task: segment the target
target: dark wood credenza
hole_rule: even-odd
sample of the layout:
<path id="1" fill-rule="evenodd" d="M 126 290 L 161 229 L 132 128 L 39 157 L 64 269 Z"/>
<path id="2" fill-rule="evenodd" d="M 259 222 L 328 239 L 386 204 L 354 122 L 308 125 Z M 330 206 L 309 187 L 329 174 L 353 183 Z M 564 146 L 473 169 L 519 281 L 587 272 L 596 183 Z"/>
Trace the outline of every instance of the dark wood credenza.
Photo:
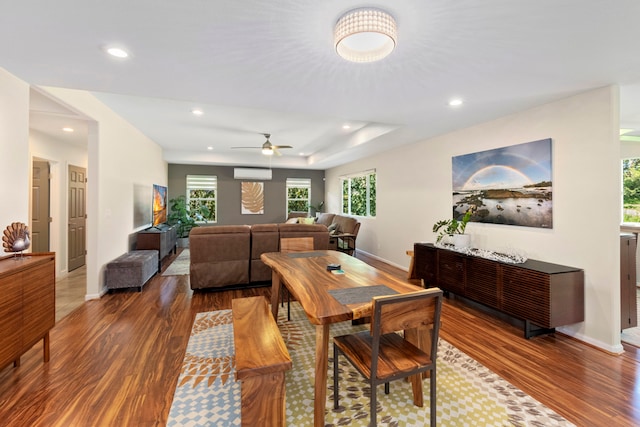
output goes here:
<path id="1" fill-rule="evenodd" d="M 414 249 L 416 277 L 424 280 L 425 287 L 439 287 L 444 291 L 458 295 L 524 321 L 524 334 L 526 339 L 538 335 L 553 332 L 556 327 L 584 321 L 584 273 L 582 269 L 529 259 L 525 263 L 513 264 L 496 261 L 437 247 L 429 243 L 415 243 Z"/>
<path id="2" fill-rule="evenodd" d="M 48 363 L 50 357 L 49 332 L 55 323 L 55 253 L 38 253 L 36 254 L 25 254 L 16 258 L 12 255 L 0 258 L 0 326 L 0 370 L 12 361 L 15 367 L 20 366 L 20 356 L 39 341 L 43 339 L 43 360 Z"/>
<path id="3" fill-rule="evenodd" d="M 136 236 L 136 250 L 158 250 L 158 271 L 161 271 L 161 263 L 163 259 L 173 251 L 174 255 L 177 251 L 177 227 L 175 226 L 160 225 L 156 229 L 154 227 L 138 232 Z"/>

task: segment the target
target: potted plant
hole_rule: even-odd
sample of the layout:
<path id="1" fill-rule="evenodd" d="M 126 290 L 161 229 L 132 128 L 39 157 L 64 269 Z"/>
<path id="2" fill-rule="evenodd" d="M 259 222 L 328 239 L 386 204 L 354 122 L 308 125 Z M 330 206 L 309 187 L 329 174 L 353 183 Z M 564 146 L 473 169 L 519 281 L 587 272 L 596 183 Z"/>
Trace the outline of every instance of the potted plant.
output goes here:
<path id="1" fill-rule="evenodd" d="M 318 202 L 316 205 L 310 204 L 309 206 L 311 210 L 311 215 L 316 216 L 317 216 L 318 213 L 321 213 L 324 206 L 324 201 L 320 201 L 322 202 Z"/>
<path id="2" fill-rule="evenodd" d="M 470 236 L 464 234 L 467 224 L 471 217 L 471 211 L 470 208 L 459 222 L 456 218 L 435 222 L 432 232 L 438 232 L 436 243 L 440 242 L 444 236 L 450 236 L 450 239 L 456 247 L 468 247 L 469 245 Z"/>
<path id="3" fill-rule="evenodd" d="M 177 225 L 177 230 L 178 246 L 183 247 L 188 247 L 188 239 L 191 229 L 197 226 L 196 222 L 190 215 L 187 205 L 185 196 L 182 195 L 178 197 L 170 200 L 170 212 L 167 218 L 168 225 Z"/>

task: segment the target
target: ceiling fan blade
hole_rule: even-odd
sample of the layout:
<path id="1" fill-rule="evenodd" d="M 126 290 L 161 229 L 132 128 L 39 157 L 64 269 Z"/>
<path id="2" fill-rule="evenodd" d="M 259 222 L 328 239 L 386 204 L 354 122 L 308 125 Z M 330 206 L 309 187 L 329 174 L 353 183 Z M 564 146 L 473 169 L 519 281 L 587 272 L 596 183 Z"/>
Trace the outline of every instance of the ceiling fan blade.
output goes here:
<path id="1" fill-rule="evenodd" d="M 274 145 L 273 148 L 280 149 L 289 149 L 294 147 L 287 145 L 286 145 Z"/>

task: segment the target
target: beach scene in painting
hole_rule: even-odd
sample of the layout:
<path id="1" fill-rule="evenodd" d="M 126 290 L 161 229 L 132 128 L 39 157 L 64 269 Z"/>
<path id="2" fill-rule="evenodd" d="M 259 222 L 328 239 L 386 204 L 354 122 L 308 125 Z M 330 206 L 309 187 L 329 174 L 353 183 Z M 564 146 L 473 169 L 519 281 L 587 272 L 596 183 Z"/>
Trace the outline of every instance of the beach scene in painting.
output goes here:
<path id="1" fill-rule="evenodd" d="M 489 223 L 545 228 L 552 228 L 552 179 L 551 156 L 551 138 L 537 141 L 453 157 L 453 217 L 460 220 L 469 209 L 472 213 L 471 221 Z"/>

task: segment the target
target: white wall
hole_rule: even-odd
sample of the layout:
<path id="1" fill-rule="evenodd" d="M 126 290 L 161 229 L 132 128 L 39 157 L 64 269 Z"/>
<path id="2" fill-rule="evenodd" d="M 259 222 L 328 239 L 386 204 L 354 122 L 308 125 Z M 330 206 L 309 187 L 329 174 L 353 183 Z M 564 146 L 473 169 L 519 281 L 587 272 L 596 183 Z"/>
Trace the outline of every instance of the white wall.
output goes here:
<path id="1" fill-rule="evenodd" d="M 134 201 L 134 185 L 147 185 L 150 189 L 153 183 L 167 185 L 167 163 L 163 160 L 161 147 L 156 144 L 108 108 L 88 92 L 82 91 L 48 87 L 43 89 L 72 108 L 91 118 L 95 123 L 89 126 L 88 158 L 87 223 L 87 298 L 95 298 L 104 293 L 104 267 L 108 262 L 129 250 L 130 235 L 135 231 L 133 225 Z"/>
<path id="2" fill-rule="evenodd" d="M 29 217 L 29 177 L 30 169 L 29 165 L 28 138 L 29 108 L 29 85 L 8 73 L 0 67 L 0 158 L 2 162 L 0 169 L 0 200 L 2 204 L 0 211 L 0 234 L 11 222 L 22 222 L 28 225 Z"/>
<path id="3" fill-rule="evenodd" d="M 30 130 L 29 135 L 31 158 L 48 161 L 50 165 L 50 215 L 52 219 L 50 226 L 50 250 L 56 252 L 56 277 L 62 276 L 68 272 L 68 235 L 67 231 L 68 225 L 68 169 L 70 165 L 88 168 L 88 158 L 87 149 L 53 138 L 35 130 Z"/>
<path id="4" fill-rule="evenodd" d="M 472 236 L 472 246 L 499 251 L 514 248 L 524 251 L 529 258 L 585 269 L 585 322 L 560 328 L 563 332 L 612 352 L 621 352 L 620 335 L 619 269 L 620 171 L 620 146 L 618 134 L 618 87 L 608 87 L 595 90 L 459 131 L 407 146 L 330 170 L 326 172 L 327 212 L 338 212 L 340 196 L 339 176 L 373 168 L 377 169 L 377 218 L 363 219 L 358 238 L 358 248 L 398 265 L 407 266 L 409 260 L 404 251 L 412 248 L 414 242 L 436 240 L 431 228 L 437 220 L 451 218 L 452 196 L 452 156 L 480 151 L 548 138 L 553 139 L 553 229 L 545 229 L 472 223 L 466 229 Z"/>

